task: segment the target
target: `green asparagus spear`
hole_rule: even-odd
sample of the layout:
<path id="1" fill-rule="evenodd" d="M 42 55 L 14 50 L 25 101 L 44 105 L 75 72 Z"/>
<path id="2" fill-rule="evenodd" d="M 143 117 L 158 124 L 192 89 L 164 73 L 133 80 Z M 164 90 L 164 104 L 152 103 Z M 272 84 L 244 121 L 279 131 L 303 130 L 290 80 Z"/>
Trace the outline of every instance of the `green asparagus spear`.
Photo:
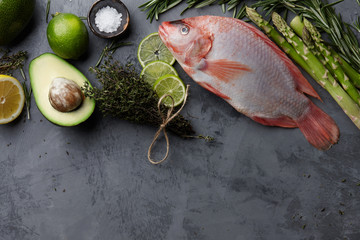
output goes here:
<path id="1" fill-rule="evenodd" d="M 309 31 L 304 27 L 302 32 L 302 39 L 305 44 L 309 49 L 318 59 L 330 72 L 333 77 L 334 75 L 334 71 L 332 67 L 330 66 L 328 62 L 322 54 L 315 46 L 314 42 Z"/>
<path id="2" fill-rule="evenodd" d="M 360 89 L 360 73 L 359 73 L 354 69 L 337 53 L 332 49 L 330 49 L 331 55 L 333 59 L 340 64 L 341 67 L 345 73 L 350 79 L 354 86 L 355 86 Z M 295 32 L 297 34 L 301 37 L 303 36 L 303 30 L 305 27 L 304 22 L 302 22 L 300 17 L 296 16 L 291 22 L 290 25 L 291 27 Z M 319 35 L 319 40 L 322 41 L 321 37 Z M 308 23 L 312 25 L 309 21 L 306 20 Z"/>
<path id="3" fill-rule="evenodd" d="M 360 105 L 360 95 L 358 91 L 354 85 L 352 83 L 349 78 L 343 70 L 338 59 L 333 56 L 329 47 L 324 44 L 320 34 L 317 30 L 308 20 L 304 18 L 304 23 L 305 27 L 309 32 L 311 36 L 315 43 L 316 48 L 320 51 L 323 56 L 324 57 L 327 64 L 334 74 L 334 75 L 338 80 L 344 89 L 355 102 Z"/>
<path id="4" fill-rule="evenodd" d="M 325 67 L 303 42 L 294 32 L 287 24 L 285 20 L 278 14 L 274 12 L 272 15 L 272 20 L 274 24 L 277 28 L 286 38 L 288 42 L 292 45 L 308 64 L 313 69 L 314 73 L 317 77 L 315 79 L 321 86 L 327 90 L 334 99 L 340 106 L 358 128 L 360 129 L 360 109 L 358 106 L 342 88 L 333 77 Z"/>
<path id="5" fill-rule="evenodd" d="M 360 73 L 356 71 L 353 67 L 351 67 L 349 63 L 345 60 L 337 53 L 333 50 L 331 50 L 332 53 L 335 58 L 339 59 L 341 65 L 345 73 L 348 75 L 355 86 L 360 89 Z"/>

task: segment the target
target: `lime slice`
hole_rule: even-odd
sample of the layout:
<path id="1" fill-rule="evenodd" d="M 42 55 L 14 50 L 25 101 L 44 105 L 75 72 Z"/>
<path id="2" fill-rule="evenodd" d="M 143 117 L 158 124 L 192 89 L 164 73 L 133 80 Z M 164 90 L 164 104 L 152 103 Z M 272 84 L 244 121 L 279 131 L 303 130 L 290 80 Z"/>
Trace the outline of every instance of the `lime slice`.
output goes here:
<path id="1" fill-rule="evenodd" d="M 154 84 L 154 89 L 158 96 L 161 97 L 164 95 L 168 94 L 173 98 L 174 102 L 174 106 L 176 106 L 180 105 L 183 101 L 185 97 L 185 86 L 181 79 L 177 76 L 169 74 L 162 77 L 157 80 Z M 172 102 L 171 98 L 167 97 L 166 97 L 163 102 L 165 106 L 170 107 L 171 107 L 172 103 Z"/>
<path id="2" fill-rule="evenodd" d="M 149 83 L 152 87 L 153 86 L 156 80 L 165 75 L 169 74 L 178 76 L 178 74 L 175 69 L 172 66 L 165 62 L 161 61 L 153 61 L 145 66 L 140 75 L 141 76 L 143 77 L 145 81 Z"/>
<path id="3" fill-rule="evenodd" d="M 171 53 L 164 44 L 160 38 L 158 34 L 158 32 L 156 32 L 149 35 L 142 40 L 139 45 L 137 54 L 140 64 L 144 67 L 149 63 L 153 61 L 160 60 L 170 64 L 170 65 L 174 64 L 175 60 L 175 59 Z"/>

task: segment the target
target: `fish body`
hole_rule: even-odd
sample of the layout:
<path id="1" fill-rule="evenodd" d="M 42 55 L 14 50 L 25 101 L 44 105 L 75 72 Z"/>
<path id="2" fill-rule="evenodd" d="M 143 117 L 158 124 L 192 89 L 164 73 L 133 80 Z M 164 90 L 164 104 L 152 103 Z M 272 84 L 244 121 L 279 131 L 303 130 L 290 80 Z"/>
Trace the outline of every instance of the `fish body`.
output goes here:
<path id="1" fill-rule="evenodd" d="M 318 149 L 326 150 L 338 141 L 339 130 L 333 119 L 311 102 L 305 94 L 321 99 L 300 71 L 284 53 L 263 33 L 251 25 L 237 19 L 225 17 L 211 16 L 199 16 L 171 22 L 163 22 L 159 29 L 159 36 L 189 76 L 199 84 L 208 90 L 221 97 L 237 110 L 254 120 L 265 125 L 292 128 L 299 127 L 309 142 Z"/>

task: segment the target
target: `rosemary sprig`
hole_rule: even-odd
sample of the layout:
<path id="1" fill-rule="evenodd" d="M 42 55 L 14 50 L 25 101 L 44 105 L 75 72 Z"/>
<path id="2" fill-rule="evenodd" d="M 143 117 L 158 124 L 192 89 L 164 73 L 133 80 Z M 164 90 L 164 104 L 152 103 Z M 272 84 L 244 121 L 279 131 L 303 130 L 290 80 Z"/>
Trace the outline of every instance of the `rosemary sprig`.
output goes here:
<path id="1" fill-rule="evenodd" d="M 52 0 L 48 0 L 47 2 L 46 11 L 46 23 L 48 23 L 48 18 L 50 9 L 51 1 Z"/>
<path id="2" fill-rule="evenodd" d="M 27 52 L 25 51 L 20 51 L 11 55 L 10 54 L 10 50 L 1 49 L 0 47 L 0 54 L 2 54 L 2 56 L 0 58 L 0 74 L 5 74 L 10 75 L 12 74 L 14 70 L 22 68 L 25 60 L 27 59 Z"/>
<path id="3" fill-rule="evenodd" d="M 27 114 L 27 119 L 30 119 L 30 111 L 31 99 L 32 89 L 30 86 L 28 89 L 25 82 L 22 82 L 22 86 L 24 90 L 25 98 L 25 103 Z"/>
<path id="4" fill-rule="evenodd" d="M 143 124 L 158 126 L 163 123 L 159 115 L 157 106 L 159 99 L 157 95 L 148 84 L 141 78 L 132 65 L 123 65 L 117 61 L 113 60 L 108 51 L 104 56 L 104 63 L 99 66 L 90 69 L 96 76 L 103 88 L 92 88 L 87 84 L 83 85 L 83 89 L 85 96 L 95 99 L 98 107 L 103 114 L 117 117 L 121 119 Z M 189 121 L 185 119 L 182 115 L 178 115 L 166 126 L 169 130 L 180 136 L 185 136 L 192 135 L 193 131 Z M 162 110 L 165 116 L 168 108 L 163 107 Z"/>
<path id="5" fill-rule="evenodd" d="M 246 16 L 246 7 L 245 3 L 244 3 L 237 13 L 234 17 L 234 18 L 241 19 L 245 18 Z"/>
<path id="6" fill-rule="evenodd" d="M 287 9 L 307 18 L 311 20 L 316 27 L 322 31 L 326 32 L 329 36 L 333 44 L 337 49 L 342 57 L 354 68 L 359 71 L 360 69 L 360 50 L 358 41 L 351 28 L 351 25 L 343 21 L 341 15 L 336 13 L 333 7 L 334 6 L 344 1 L 345 0 L 339 0 L 329 4 L 327 0 L 263 0 L 265 1 L 260 1 L 253 5 L 255 7 L 262 7 L 265 12 L 270 13 L 275 10 L 280 11 L 284 9 Z"/>
<path id="7" fill-rule="evenodd" d="M 111 50 L 111 54 L 114 54 L 116 50 L 122 46 L 125 46 L 132 45 L 132 42 L 121 42 L 115 43 L 115 40 L 114 40 L 109 44 L 111 45 L 106 45 L 101 54 L 96 64 L 95 63 L 95 67 L 98 67 L 101 63 L 101 62 L 105 55 L 109 53 Z"/>
<path id="8" fill-rule="evenodd" d="M 26 77 L 25 73 L 23 69 L 23 67 L 18 68 L 20 69 L 20 74 L 21 72 L 22 77 L 24 80 L 25 81 L 26 81 Z"/>
<path id="9" fill-rule="evenodd" d="M 227 10 L 229 11 L 233 9 L 237 8 L 238 4 L 239 6 L 240 4 L 243 0 L 229 0 L 227 3 L 227 7 L 228 5 Z"/>
<path id="10" fill-rule="evenodd" d="M 360 32 L 360 17 L 358 17 L 353 24 L 354 25 L 350 25 L 358 32 Z M 360 0 L 357 0 L 359 1 L 360 1 Z"/>
<path id="11" fill-rule="evenodd" d="M 237 13 L 236 9 L 240 4 L 244 0 L 186 0 L 187 7 L 180 13 L 182 14 L 189 9 L 194 8 L 201 8 L 209 6 L 215 4 L 221 5 L 222 11 L 224 12 L 234 10 L 234 17 L 238 17 L 245 16 L 244 6 L 238 11 L 242 13 Z M 154 18 L 157 20 L 159 19 L 159 15 L 169 10 L 185 0 L 151 0 L 139 6 L 142 11 L 147 11 L 147 19 L 150 19 L 150 22 L 152 22 Z"/>
<path id="12" fill-rule="evenodd" d="M 143 11 L 148 11 L 147 15 L 147 19 L 151 19 L 150 20 L 151 23 L 155 17 L 156 20 L 158 20 L 160 14 L 165 12 L 174 7 L 183 1 L 185 0 L 151 0 L 139 6 L 139 8 Z"/>

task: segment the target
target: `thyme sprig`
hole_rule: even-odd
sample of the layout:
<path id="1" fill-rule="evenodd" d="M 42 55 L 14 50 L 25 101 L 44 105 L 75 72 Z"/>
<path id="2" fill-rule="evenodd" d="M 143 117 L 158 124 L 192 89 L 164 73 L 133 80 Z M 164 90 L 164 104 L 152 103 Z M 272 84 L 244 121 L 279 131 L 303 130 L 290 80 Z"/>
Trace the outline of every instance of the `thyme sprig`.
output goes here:
<path id="1" fill-rule="evenodd" d="M 90 71 L 94 73 L 101 84 L 103 88 L 91 88 L 87 83 L 82 87 L 85 95 L 95 100 L 99 109 L 103 114 L 138 123 L 159 126 L 162 122 L 161 116 L 159 115 L 157 106 L 159 99 L 156 93 L 151 88 L 139 75 L 131 64 L 124 65 L 113 59 L 109 53 L 105 53 L 104 60 L 102 64 L 98 67 L 90 68 Z M 186 136 L 194 134 L 190 122 L 183 117 L 183 116 L 179 115 L 167 125 L 167 129 L 180 136 Z M 162 110 L 165 115 L 167 110 L 165 106 Z"/>
<path id="2" fill-rule="evenodd" d="M 48 23 L 48 19 L 50 10 L 51 0 L 49 0 L 47 1 L 46 10 L 46 23 Z"/>
<path id="3" fill-rule="evenodd" d="M 132 45 L 132 42 L 120 42 L 116 43 L 114 39 L 110 44 L 105 46 L 101 54 L 100 55 L 98 60 L 96 64 L 95 63 L 95 67 L 98 67 L 100 64 L 102 60 L 107 53 L 108 55 L 110 51 L 112 55 L 113 54 L 114 54 L 116 50 L 122 46 L 127 46 Z"/>
<path id="4" fill-rule="evenodd" d="M 10 50 L 6 49 L 1 49 L 0 47 L 0 56 L 1 54 L 0 61 L 0 74 L 4 74 L 11 75 L 15 69 L 16 70 L 22 68 L 24 64 L 24 62 L 27 58 L 27 52 L 25 51 L 20 51 L 16 53 L 12 54 L 10 54 Z"/>
<path id="5" fill-rule="evenodd" d="M 25 82 L 22 82 L 22 86 L 24 90 L 25 99 L 25 103 L 27 115 L 27 119 L 30 119 L 30 111 L 31 99 L 32 89 L 30 86 L 28 89 Z"/>

